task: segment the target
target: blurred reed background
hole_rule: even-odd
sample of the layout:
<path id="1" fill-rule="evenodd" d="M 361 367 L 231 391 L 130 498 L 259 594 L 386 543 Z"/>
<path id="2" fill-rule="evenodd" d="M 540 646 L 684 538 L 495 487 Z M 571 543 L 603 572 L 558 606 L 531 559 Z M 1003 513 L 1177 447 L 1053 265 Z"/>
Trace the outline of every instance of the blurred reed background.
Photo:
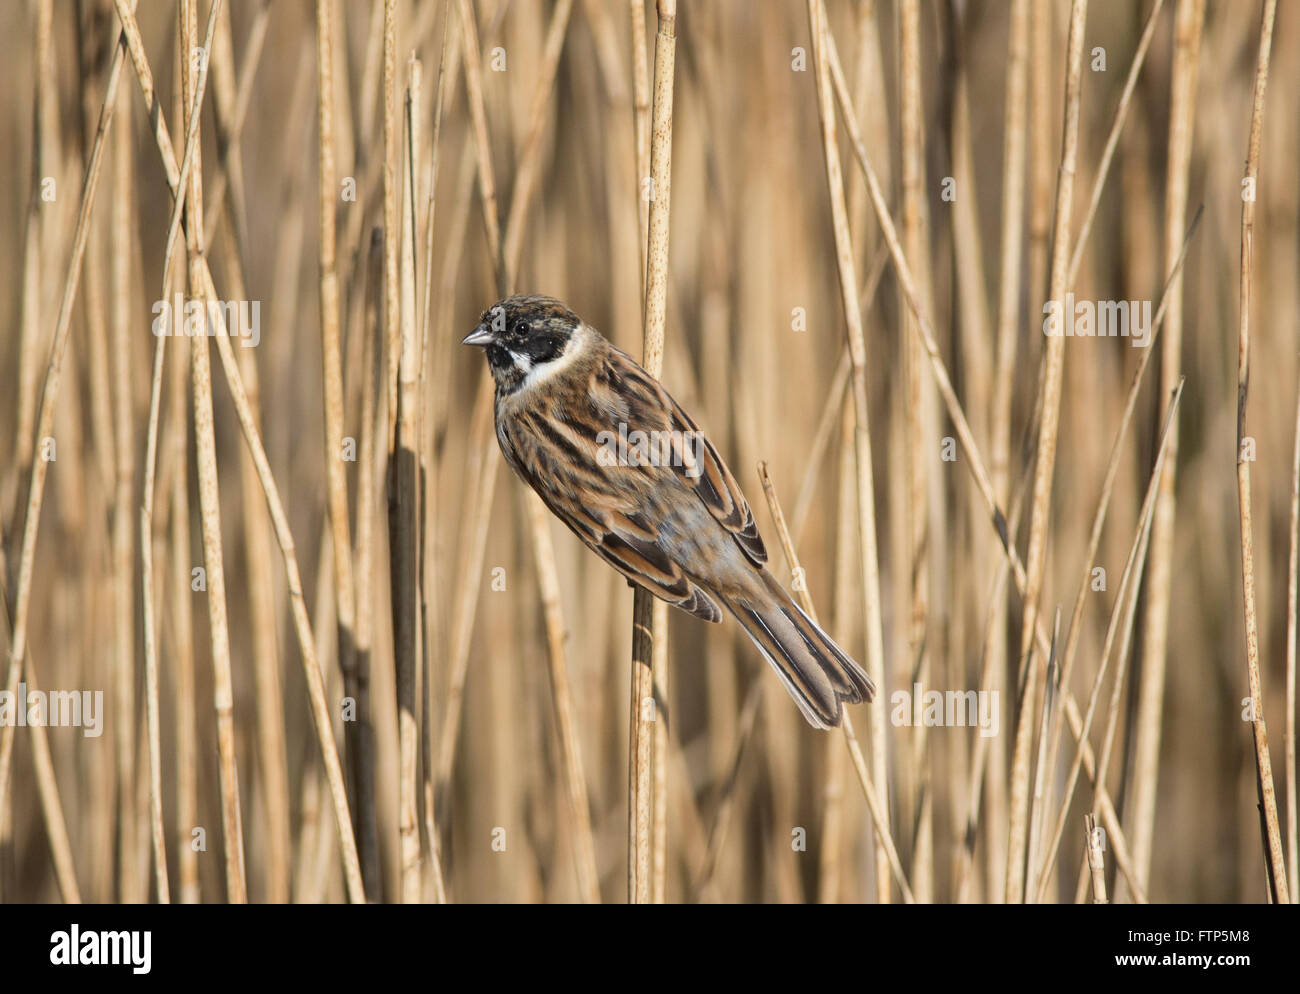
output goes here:
<path id="1" fill-rule="evenodd" d="M 126 0 L 17 0 L 0 5 L 5 65 L 0 195 L 0 542 L 6 689 L 103 691 L 102 735 L 59 726 L 0 728 L 0 900 L 33 901 L 623 901 L 627 895 L 632 592 L 551 518 L 531 518 L 526 489 L 498 464 L 482 355 L 457 343 L 507 287 L 556 295 L 634 356 L 641 356 L 652 116 L 672 48 L 671 187 L 662 380 L 708 432 L 746 490 L 782 582 L 792 570 L 756 467 L 764 461 L 812 600 L 836 640 L 883 677 L 877 702 L 850 710 L 866 762 L 858 769 L 839 734 L 811 731 L 740 630 L 669 612 L 654 738 L 647 897 L 669 901 L 1283 901 L 1295 886 L 1295 465 L 1300 267 L 1300 27 L 1285 4 L 1273 35 L 1256 175 L 1248 161 L 1262 33 L 1273 6 L 1256 2 L 798 0 L 374 0 L 175 2 Z M 1067 290 L 1085 299 L 1165 302 L 1159 337 L 1145 349 L 1124 338 L 1046 338 L 1042 302 Z M 155 302 L 175 295 L 259 304 L 259 340 L 154 336 Z M 913 686 L 998 693 L 997 729 L 908 726 Z M 1238 444 L 1238 355 L 1249 333 L 1249 392 Z M 1243 601 L 1243 524 L 1249 527 L 1253 598 Z M 871 782 L 888 835 L 876 831 L 860 783 Z M 1008 569 L 997 526 L 1005 517 L 1019 570 Z M 1088 545 L 1103 492 L 1109 497 L 1094 556 Z M 1248 631 L 1257 629 L 1259 686 L 1252 686 Z M 1256 774 L 1265 719 L 1272 773 Z M 880 187 L 872 203 L 854 133 Z M 1254 250 L 1242 282 L 1243 209 Z M 1076 761 L 1080 722 L 1092 747 Z"/>

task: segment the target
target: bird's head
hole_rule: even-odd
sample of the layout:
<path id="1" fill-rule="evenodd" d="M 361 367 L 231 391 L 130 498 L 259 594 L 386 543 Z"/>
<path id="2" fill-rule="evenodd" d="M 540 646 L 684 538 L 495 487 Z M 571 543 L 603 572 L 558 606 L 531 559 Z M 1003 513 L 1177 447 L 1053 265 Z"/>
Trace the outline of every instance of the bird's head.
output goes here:
<path id="1" fill-rule="evenodd" d="M 582 325 L 581 319 L 559 300 L 535 294 L 523 294 L 505 298 L 484 312 L 477 327 L 461 343 L 482 347 L 499 390 L 511 392 L 530 382 L 536 382 L 547 375 L 564 356 L 574 334 Z"/>

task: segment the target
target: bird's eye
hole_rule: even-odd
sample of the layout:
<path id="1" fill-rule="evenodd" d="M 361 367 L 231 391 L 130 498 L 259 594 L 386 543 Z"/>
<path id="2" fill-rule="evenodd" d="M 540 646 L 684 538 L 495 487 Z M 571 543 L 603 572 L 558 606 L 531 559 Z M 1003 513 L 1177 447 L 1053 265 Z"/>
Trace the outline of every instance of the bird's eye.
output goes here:
<path id="1" fill-rule="evenodd" d="M 520 321 L 515 326 L 514 333 L 521 338 L 526 336 L 530 330 L 529 326 L 526 322 Z"/>

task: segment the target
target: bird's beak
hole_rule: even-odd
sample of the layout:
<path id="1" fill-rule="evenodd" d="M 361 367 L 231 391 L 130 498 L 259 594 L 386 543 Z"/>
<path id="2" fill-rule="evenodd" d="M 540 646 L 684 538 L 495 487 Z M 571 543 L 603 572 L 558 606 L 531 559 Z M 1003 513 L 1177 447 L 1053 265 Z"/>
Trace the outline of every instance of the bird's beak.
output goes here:
<path id="1" fill-rule="evenodd" d="M 496 340 L 491 329 L 486 323 L 481 323 L 467 336 L 462 341 L 462 345 L 481 346 L 485 346 L 490 344 Z"/>

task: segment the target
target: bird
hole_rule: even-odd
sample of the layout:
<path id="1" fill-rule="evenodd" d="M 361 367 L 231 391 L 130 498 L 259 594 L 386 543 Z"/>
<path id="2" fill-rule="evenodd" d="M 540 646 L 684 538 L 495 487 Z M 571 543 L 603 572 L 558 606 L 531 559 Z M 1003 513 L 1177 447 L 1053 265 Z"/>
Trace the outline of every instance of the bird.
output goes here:
<path id="1" fill-rule="evenodd" d="M 483 348 L 494 383 L 494 428 L 505 463 L 589 549 L 637 586 L 696 617 L 719 624 L 724 607 L 739 622 L 813 727 L 824 729 L 840 725 L 844 703 L 871 701 L 876 688 L 867 673 L 804 612 L 767 567 L 767 550 L 738 482 L 697 424 L 654 377 L 558 299 L 538 294 L 515 294 L 491 306 L 461 344 Z"/>

